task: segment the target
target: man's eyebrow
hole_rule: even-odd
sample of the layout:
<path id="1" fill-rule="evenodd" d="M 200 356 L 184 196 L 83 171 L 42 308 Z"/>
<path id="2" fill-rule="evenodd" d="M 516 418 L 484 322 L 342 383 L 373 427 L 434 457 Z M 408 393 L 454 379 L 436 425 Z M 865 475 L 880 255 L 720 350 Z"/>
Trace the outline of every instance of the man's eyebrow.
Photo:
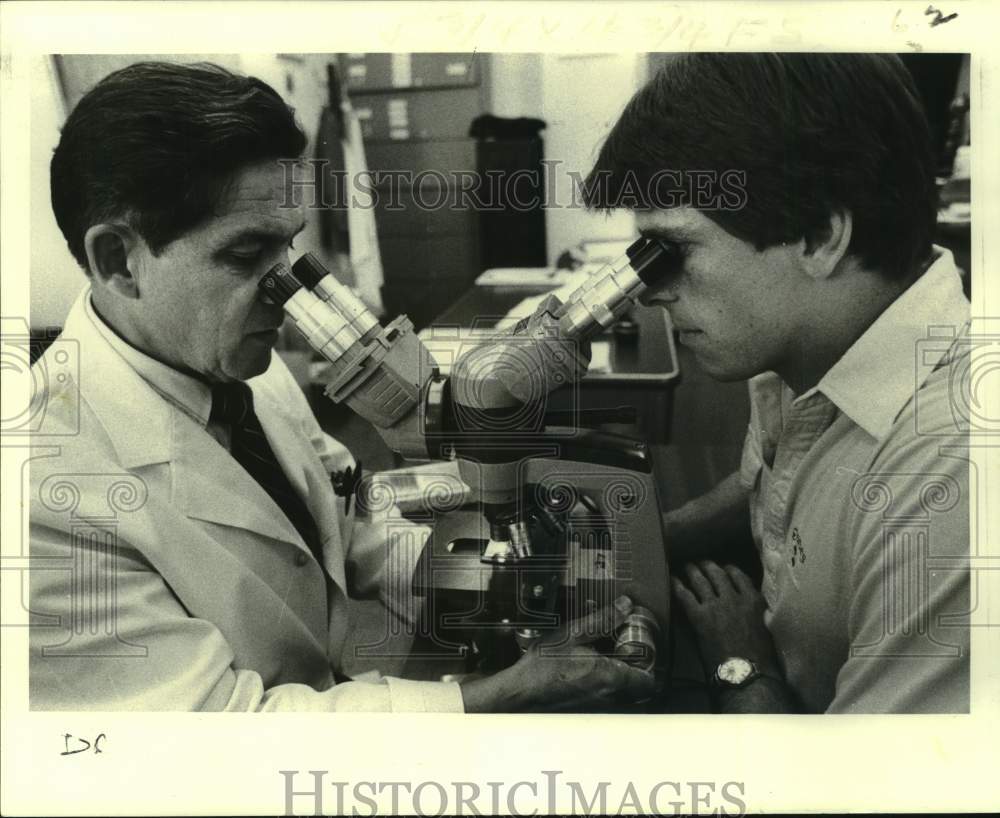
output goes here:
<path id="1" fill-rule="evenodd" d="M 666 227 L 652 226 L 639 230 L 639 235 L 649 239 L 656 238 L 674 242 L 681 241 L 689 241 L 697 238 L 697 233 L 686 226 L 678 226 Z"/>
<path id="2" fill-rule="evenodd" d="M 295 237 L 305 229 L 307 223 L 304 220 L 289 238 L 287 232 L 257 228 L 251 228 L 243 230 L 223 239 L 220 243 L 221 248 L 246 242 L 261 241 L 259 242 L 285 241 Z"/>

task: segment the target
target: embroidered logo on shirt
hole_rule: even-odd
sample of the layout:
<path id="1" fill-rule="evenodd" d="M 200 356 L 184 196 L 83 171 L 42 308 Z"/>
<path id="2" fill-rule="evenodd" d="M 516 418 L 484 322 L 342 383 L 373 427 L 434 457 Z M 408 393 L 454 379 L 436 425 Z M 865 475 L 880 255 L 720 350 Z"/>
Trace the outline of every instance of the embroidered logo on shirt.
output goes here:
<path id="1" fill-rule="evenodd" d="M 793 545 L 792 549 L 791 564 L 793 568 L 798 563 L 804 564 L 806 557 L 801 538 L 797 527 L 794 527 L 791 534 Z"/>

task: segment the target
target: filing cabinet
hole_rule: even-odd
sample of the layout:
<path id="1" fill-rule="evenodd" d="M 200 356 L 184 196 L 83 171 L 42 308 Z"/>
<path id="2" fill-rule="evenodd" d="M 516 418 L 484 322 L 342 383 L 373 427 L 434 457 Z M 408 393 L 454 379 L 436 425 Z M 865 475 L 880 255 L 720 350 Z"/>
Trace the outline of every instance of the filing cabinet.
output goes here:
<path id="1" fill-rule="evenodd" d="M 478 170 L 477 142 L 468 135 L 473 121 L 488 110 L 488 56 L 464 54 L 341 54 L 341 72 L 353 108 L 360 121 L 368 169 L 373 173 L 376 223 L 384 278 L 382 297 L 388 315 L 405 312 L 418 327 L 426 325 L 471 286 L 483 268 L 480 238 L 480 219 L 471 197 L 460 192 L 464 175 Z M 418 181 L 418 189 L 411 188 L 410 181 Z"/>
<path id="2" fill-rule="evenodd" d="M 349 53 L 340 56 L 340 67 L 346 88 L 351 92 L 382 91 L 417 88 L 446 88 L 475 86 L 479 85 L 483 56 L 466 53 Z"/>
<path id="3" fill-rule="evenodd" d="M 351 103 L 359 119 L 363 138 L 367 141 L 405 141 L 451 139 L 468 136 L 470 123 L 485 110 L 479 88 L 457 88 L 407 92 L 351 94 Z"/>

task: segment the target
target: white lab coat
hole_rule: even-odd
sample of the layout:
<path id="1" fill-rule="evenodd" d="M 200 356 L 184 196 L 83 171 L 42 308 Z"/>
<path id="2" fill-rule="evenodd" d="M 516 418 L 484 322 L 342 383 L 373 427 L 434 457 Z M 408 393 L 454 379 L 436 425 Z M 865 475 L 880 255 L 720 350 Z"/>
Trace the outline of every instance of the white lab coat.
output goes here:
<path id="1" fill-rule="evenodd" d="M 386 565 L 409 567 L 428 531 L 391 516 L 362 524 L 346 517 L 329 481 L 329 466 L 351 462 L 346 449 L 321 431 L 299 387 L 276 354 L 267 372 L 251 381 L 259 421 L 291 482 L 306 500 L 320 532 L 331 597 L 320 565 L 269 496 L 201 425 L 153 390 L 97 331 L 84 311 L 85 292 L 72 308 L 61 338 L 36 365 L 37 378 L 48 382 L 39 411 L 45 411 L 30 465 L 30 611 L 30 701 L 32 709 L 161 710 L 461 710 L 458 685 L 389 679 L 334 684 L 333 673 L 347 639 L 347 574 L 354 592 L 371 593 L 388 580 Z"/>

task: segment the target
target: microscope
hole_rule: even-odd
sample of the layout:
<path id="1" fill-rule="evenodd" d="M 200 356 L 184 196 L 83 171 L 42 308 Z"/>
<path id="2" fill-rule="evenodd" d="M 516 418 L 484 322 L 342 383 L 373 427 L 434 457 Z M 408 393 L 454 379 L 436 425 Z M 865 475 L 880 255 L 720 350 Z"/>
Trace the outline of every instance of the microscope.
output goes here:
<path id="1" fill-rule="evenodd" d="M 291 265 L 275 264 L 258 285 L 270 300 L 281 304 L 297 328 L 330 365 L 325 394 L 370 421 L 391 449 L 409 460 L 453 463 L 469 492 L 438 502 L 431 536 L 421 553 L 412 581 L 414 594 L 426 597 L 432 640 L 442 649 L 466 657 L 466 670 L 490 674 L 511 664 L 534 643 L 551 644 L 554 636 L 626 593 L 636 607 L 614 635 L 594 634 L 597 648 L 653 673 L 662 671 L 666 660 L 670 597 L 660 509 L 646 444 L 585 426 L 605 419 L 600 412 L 546 412 L 546 398 L 556 389 L 575 390 L 589 365 L 589 340 L 606 329 L 633 306 L 641 293 L 675 271 L 680 261 L 671 245 L 652 239 L 639 239 L 616 261 L 599 270 L 563 302 L 551 294 L 528 317 L 461 353 L 446 377 L 404 315 L 383 326 L 352 292 L 308 253 Z"/>

